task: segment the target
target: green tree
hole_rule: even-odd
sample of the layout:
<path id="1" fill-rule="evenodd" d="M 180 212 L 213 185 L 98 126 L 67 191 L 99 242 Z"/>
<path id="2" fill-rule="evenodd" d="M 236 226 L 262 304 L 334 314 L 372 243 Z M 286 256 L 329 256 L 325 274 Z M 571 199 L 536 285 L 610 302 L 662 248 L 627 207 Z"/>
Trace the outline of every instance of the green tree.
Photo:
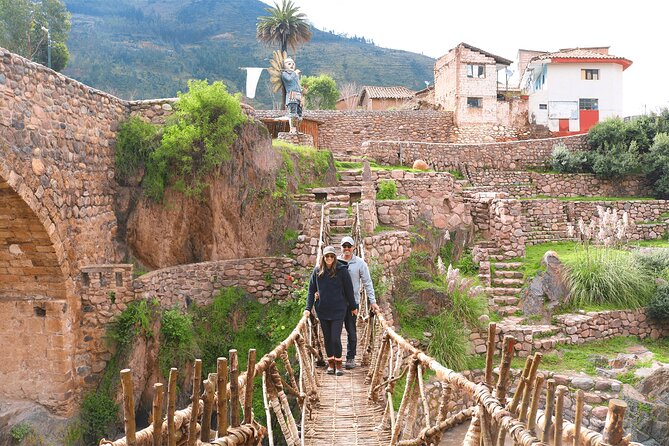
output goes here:
<path id="1" fill-rule="evenodd" d="M 653 145 L 648 153 L 644 157 L 644 172 L 653 185 L 655 193 L 659 198 L 669 198 L 669 134 L 663 133 L 658 133 L 655 137 Z"/>
<path id="2" fill-rule="evenodd" d="M 274 7 L 264 9 L 270 15 L 266 16 L 258 17 L 257 30 L 256 36 L 259 42 L 269 45 L 278 44 L 283 52 L 287 51 L 288 47 L 295 49 L 299 44 L 308 42 L 312 36 L 309 23 L 307 22 L 305 14 L 299 12 L 299 7 L 295 6 L 292 0 L 282 0 L 281 5 L 274 3 Z"/>
<path id="3" fill-rule="evenodd" d="M 306 91 L 305 95 L 306 107 L 309 109 L 334 109 L 337 101 L 339 97 L 339 93 L 334 79 L 327 75 L 323 74 L 317 76 L 305 76 L 300 80 L 301 85 Z"/>
<path id="4" fill-rule="evenodd" d="M 66 45 L 70 29 L 70 15 L 62 0 L 0 0 L 0 46 L 36 62 L 46 65 L 48 61 L 48 51 L 49 43 L 46 29 L 49 30 L 51 41 L 51 50 L 52 68 L 57 71 L 64 69 L 69 58 L 69 54 Z"/>

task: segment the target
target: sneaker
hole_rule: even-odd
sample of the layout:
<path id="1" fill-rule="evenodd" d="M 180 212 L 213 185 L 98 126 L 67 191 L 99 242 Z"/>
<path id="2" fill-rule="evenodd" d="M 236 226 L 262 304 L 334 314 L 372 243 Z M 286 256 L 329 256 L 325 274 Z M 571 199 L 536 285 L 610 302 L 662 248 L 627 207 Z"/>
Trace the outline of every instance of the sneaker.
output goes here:
<path id="1" fill-rule="evenodd" d="M 342 366 L 342 360 L 337 360 L 335 361 L 336 367 L 336 376 L 341 376 L 344 374 Z"/>
<path id="2" fill-rule="evenodd" d="M 328 366 L 326 372 L 326 373 L 331 375 L 334 374 L 335 374 L 335 361 L 332 359 L 328 359 Z"/>
<path id="3" fill-rule="evenodd" d="M 351 358 L 353 359 L 347 359 L 344 366 L 347 369 L 353 369 L 356 367 L 355 360 L 355 359 Z"/>

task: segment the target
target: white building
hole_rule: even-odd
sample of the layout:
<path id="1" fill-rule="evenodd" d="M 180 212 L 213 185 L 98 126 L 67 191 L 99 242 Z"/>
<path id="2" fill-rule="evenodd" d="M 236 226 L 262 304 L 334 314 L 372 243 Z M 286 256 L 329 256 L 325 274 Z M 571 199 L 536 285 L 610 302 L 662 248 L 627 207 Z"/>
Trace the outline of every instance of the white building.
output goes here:
<path id="1" fill-rule="evenodd" d="M 575 132 L 585 132 L 596 123 L 609 117 L 622 116 L 622 72 L 632 64 L 630 60 L 608 54 L 608 47 L 588 48 L 564 49 L 557 52 L 549 53 L 523 50 L 519 50 L 519 61 L 528 60 L 526 68 L 518 67 L 522 70 L 521 88 L 524 94 L 528 95 L 528 115 L 531 123 L 548 126 L 550 131 L 565 134 Z M 533 54 L 531 58 L 524 57 L 525 52 Z"/>

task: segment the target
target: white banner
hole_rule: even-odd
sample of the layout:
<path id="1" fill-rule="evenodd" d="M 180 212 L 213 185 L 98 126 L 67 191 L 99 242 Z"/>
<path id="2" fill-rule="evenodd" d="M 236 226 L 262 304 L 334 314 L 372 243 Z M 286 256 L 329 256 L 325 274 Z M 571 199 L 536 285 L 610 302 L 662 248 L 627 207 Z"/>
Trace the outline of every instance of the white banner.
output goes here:
<path id="1" fill-rule="evenodd" d="M 246 87 L 246 96 L 249 98 L 254 98 L 255 96 L 256 89 L 259 79 L 264 68 L 248 67 L 244 68 L 247 72 Z"/>

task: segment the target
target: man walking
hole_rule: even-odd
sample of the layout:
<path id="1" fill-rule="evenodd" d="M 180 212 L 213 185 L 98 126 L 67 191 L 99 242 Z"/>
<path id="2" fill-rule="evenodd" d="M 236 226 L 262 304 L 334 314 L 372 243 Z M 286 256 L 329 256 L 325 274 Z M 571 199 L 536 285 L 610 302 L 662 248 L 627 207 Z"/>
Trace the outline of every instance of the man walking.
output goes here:
<path id="1" fill-rule="evenodd" d="M 361 285 L 364 286 L 372 311 L 379 313 L 380 309 L 376 302 L 373 286 L 368 266 L 363 259 L 353 254 L 354 240 L 348 236 L 344 236 L 341 241 L 342 253 L 340 259 L 348 263 L 348 269 L 353 285 L 355 302 L 360 305 Z M 356 322 L 357 316 L 352 316 L 351 311 L 347 311 L 344 326 L 347 332 L 347 353 L 345 365 L 346 370 L 355 368 L 355 360 L 357 344 Z"/>

